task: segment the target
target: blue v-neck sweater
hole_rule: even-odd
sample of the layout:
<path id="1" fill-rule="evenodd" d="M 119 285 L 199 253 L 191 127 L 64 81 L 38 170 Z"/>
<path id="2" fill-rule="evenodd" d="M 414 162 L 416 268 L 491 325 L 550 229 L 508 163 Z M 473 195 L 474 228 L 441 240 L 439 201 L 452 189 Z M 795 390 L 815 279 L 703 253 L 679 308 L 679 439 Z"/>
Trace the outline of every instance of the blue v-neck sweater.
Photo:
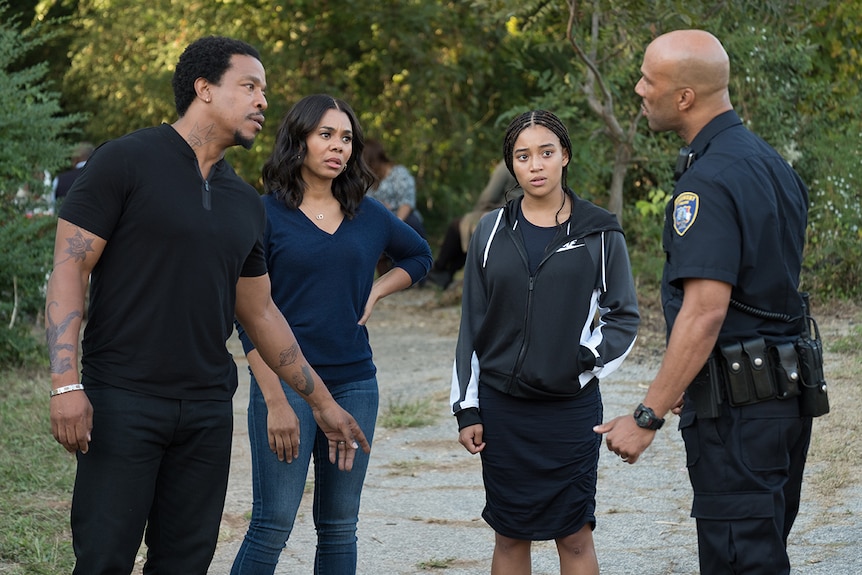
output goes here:
<path id="1" fill-rule="evenodd" d="M 333 235 L 321 230 L 299 210 L 290 208 L 270 194 L 262 196 L 267 215 L 264 245 L 274 300 L 289 323 L 306 358 L 328 386 L 369 379 L 376 374 L 367 329 L 357 323 L 363 312 L 375 277 L 375 265 L 384 251 L 410 275 L 414 283 L 425 276 L 433 261 L 428 243 L 378 201 L 368 197 L 363 198 L 353 219 L 345 218 Z M 247 353 L 253 346 L 241 328 L 240 336 Z"/>

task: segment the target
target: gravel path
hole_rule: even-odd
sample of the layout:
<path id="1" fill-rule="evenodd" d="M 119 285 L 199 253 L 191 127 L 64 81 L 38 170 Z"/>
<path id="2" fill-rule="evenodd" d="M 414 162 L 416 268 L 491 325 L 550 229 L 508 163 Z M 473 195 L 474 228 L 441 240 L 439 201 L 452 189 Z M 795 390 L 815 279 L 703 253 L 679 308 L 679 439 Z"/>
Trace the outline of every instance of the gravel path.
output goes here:
<path id="1" fill-rule="evenodd" d="M 459 311 L 457 307 L 435 307 L 422 304 L 439 297 L 437 291 L 412 289 L 389 297 L 378 305 L 369 325 L 381 389 L 381 414 L 392 404 L 402 404 L 428 398 L 439 415 L 432 425 L 407 429 L 378 428 L 360 514 L 358 573 L 366 575 L 404 575 L 437 572 L 448 575 L 473 575 L 489 573 L 494 534 L 480 517 L 484 501 L 479 457 L 470 456 L 457 442 L 456 422 L 448 413 L 448 392 Z M 594 535 L 602 573 L 613 575 L 697 574 L 695 522 L 689 516 L 691 496 L 683 447 L 674 415 L 636 466 L 626 465 L 603 447 L 599 466 L 597 528 Z M 856 575 L 862 572 L 862 519 L 862 490 L 857 486 L 841 494 L 840 504 L 822 509 L 806 484 L 801 512 L 790 538 L 789 551 L 795 575 Z M 235 400 L 236 417 L 231 475 L 219 546 L 209 575 L 227 575 L 245 530 L 251 507 L 250 462 L 246 427 L 247 373 L 240 347 L 234 353 L 240 368 L 240 389 Z M 602 384 L 606 419 L 629 411 L 640 401 L 657 365 L 656 358 L 639 355 Z M 309 496 L 304 499 L 292 538 L 283 553 L 276 574 L 312 574 L 315 541 Z M 533 574 L 550 575 L 560 572 L 553 542 L 536 542 L 533 547 Z"/>

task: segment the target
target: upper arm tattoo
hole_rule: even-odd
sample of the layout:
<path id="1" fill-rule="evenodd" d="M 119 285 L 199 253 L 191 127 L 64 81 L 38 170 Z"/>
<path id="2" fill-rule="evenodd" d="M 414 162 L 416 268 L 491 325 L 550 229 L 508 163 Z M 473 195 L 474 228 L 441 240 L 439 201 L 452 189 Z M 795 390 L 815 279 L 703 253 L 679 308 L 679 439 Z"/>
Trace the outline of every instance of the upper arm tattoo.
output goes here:
<path id="1" fill-rule="evenodd" d="M 85 261 L 87 252 L 94 252 L 92 245 L 95 238 L 91 237 L 86 237 L 82 234 L 80 229 L 77 229 L 74 236 L 65 238 L 68 246 L 64 252 L 76 261 Z"/>

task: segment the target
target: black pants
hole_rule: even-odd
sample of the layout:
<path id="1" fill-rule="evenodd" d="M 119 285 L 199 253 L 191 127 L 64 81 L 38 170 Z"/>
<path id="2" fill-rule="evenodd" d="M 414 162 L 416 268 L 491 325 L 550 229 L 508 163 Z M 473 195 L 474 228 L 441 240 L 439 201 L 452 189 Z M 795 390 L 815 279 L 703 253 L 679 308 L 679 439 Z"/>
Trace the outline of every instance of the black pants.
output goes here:
<path id="1" fill-rule="evenodd" d="M 689 474 L 694 493 L 692 512 L 697 524 L 700 569 L 702 575 L 758 574 L 767 575 L 789 574 L 790 567 L 786 549 L 787 538 L 798 513 L 803 473 L 811 436 L 812 422 L 811 417 L 799 417 L 797 399 L 783 401 L 776 400 L 735 408 L 724 405 L 721 416 L 713 419 L 697 419 L 693 410 L 684 410 L 679 422 L 686 448 Z"/>
<path id="2" fill-rule="evenodd" d="M 113 387 L 88 385 L 86 391 L 95 412 L 89 453 L 79 453 L 71 516 L 76 575 L 129 575 L 146 526 L 147 559 L 144 574 L 206 575 L 215 550 L 228 480 L 233 419 L 231 401 L 221 401 L 168 399 L 145 395 Z"/>
<path id="3" fill-rule="evenodd" d="M 465 266 L 466 255 L 462 250 L 460 228 L 461 218 L 457 218 L 451 222 L 446 231 L 437 257 L 434 262 L 432 269 L 436 271 L 444 272 L 452 275 Z"/>

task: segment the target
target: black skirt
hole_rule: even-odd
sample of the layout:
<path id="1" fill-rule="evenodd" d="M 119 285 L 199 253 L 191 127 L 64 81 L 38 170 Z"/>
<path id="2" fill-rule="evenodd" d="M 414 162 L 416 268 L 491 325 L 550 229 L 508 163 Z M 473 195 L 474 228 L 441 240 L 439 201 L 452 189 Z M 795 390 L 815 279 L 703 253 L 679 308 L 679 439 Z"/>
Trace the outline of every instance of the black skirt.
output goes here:
<path id="1" fill-rule="evenodd" d="M 486 505 L 482 516 L 497 533 L 510 538 L 526 540 L 547 540 L 561 538 L 577 532 L 587 523 L 595 527 L 595 500 L 598 460 L 601 437 L 591 429 L 601 422 L 603 414 L 600 390 L 597 382 L 592 382 L 573 399 L 531 400 L 509 396 L 479 383 L 479 400 L 485 446 L 481 454 L 486 495 Z"/>

